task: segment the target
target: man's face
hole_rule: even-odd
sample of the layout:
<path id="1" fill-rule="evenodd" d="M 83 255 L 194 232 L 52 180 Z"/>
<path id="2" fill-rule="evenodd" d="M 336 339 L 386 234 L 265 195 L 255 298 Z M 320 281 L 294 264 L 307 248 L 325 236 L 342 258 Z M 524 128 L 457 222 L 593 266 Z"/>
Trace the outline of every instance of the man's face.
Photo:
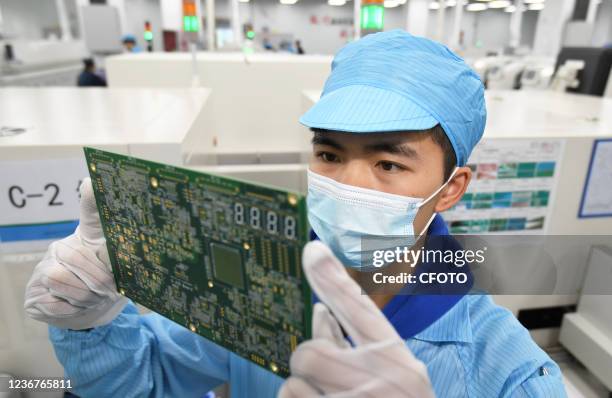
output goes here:
<path id="1" fill-rule="evenodd" d="M 444 154 L 442 148 L 432 140 L 429 134 L 416 132 L 401 132 L 368 134 L 358 133 L 323 132 L 314 134 L 313 142 L 313 153 L 310 163 L 310 168 L 313 172 L 330 178 L 340 183 L 398 195 L 422 198 L 427 198 L 444 183 Z M 424 227 L 434 211 L 443 211 L 450 207 L 460 199 L 469 181 L 469 168 L 462 167 L 457 172 L 452 182 L 420 210 L 415 221 L 415 233 L 419 233 Z"/>

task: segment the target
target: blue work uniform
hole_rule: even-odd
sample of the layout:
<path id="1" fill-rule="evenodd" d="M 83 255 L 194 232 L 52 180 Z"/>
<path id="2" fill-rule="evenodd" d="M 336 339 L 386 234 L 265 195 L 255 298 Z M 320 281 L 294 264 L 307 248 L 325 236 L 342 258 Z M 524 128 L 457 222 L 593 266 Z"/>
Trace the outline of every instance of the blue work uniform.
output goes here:
<path id="1" fill-rule="evenodd" d="M 139 315 L 135 306 L 131 302 L 116 319 L 107 325 L 84 332 L 67 330 L 50 327 L 50 337 L 57 355 L 74 387 L 73 392 L 83 397 L 201 397 L 208 391 L 225 382 L 231 383 L 231 397 L 275 397 L 284 380 L 276 375 L 201 337 L 157 314 Z M 528 332 L 509 311 L 494 304 L 488 295 L 397 295 L 384 307 L 383 312 L 417 358 L 425 363 L 436 395 L 443 398 L 464 397 L 560 398 L 566 396 L 559 367 L 533 341 Z M 441 217 L 437 215 L 429 229 L 429 235 L 447 235 L 448 231 Z"/>

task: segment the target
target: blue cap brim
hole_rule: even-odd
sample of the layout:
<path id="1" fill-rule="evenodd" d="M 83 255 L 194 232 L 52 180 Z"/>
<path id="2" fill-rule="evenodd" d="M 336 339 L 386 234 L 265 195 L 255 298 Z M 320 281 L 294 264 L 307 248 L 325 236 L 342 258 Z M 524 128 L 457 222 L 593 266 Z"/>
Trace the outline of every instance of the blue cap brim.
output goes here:
<path id="1" fill-rule="evenodd" d="M 435 118 L 414 102 L 403 96 L 394 92 L 367 85 L 350 85 L 333 91 L 324 96 L 309 110 L 300 118 L 300 122 L 307 127 L 358 133 L 430 129 L 439 123 Z"/>

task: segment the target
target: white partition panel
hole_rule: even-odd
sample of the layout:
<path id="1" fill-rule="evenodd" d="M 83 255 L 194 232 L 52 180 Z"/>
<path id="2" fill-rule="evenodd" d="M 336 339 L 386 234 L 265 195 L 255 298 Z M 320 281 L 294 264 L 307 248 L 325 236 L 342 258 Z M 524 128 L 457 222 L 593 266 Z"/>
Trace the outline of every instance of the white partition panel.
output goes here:
<path id="1" fill-rule="evenodd" d="M 322 88 L 331 67 L 331 57 L 310 55 L 256 54 L 246 56 L 240 53 L 213 53 L 199 52 L 197 56 L 197 68 L 200 84 L 213 90 L 207 106 L 207 132 L 193 141 L 191 148 L 197 153 L 283 152 L 301 151 L 308 147 L 308 137 L 300 134 L 298 119 L 302 112 L 302 91 L 306 88 Z M 110 87 L 189 87 L 192 82 L 192 59 L 189 53 L 158 53 L 150 54 L 124 55 L 106 58 L 107 74 Z"/>

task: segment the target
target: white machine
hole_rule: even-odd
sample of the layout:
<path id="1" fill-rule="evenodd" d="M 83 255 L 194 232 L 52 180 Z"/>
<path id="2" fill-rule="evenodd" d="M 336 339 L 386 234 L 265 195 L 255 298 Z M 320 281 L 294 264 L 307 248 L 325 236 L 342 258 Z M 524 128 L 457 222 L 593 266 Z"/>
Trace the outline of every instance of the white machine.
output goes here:
<path id="1" fill-rule="evenodd" d="M 606 84 L 606 89 L 604 93 L 604 96 L 610 98 L 612 98 L 612 67 L 611 70 L 609 74 L 608 80 Z"/>
<path id="2" fill-rule="evenodd" d="M 520 78 L 525 66 L 524 60 L 520 59 L 515 59 L 503 65 L 495 65 L 490 67 L 486 73 L 487 79 L 487 89 L 506 90 L 518 89 L 520 86 Z"/>
<path id="3" fill-rule="evenodd" d="M 493 71 L 495 71 L 504 67 L 508 63 L 512 62 L 513 58 L 506 56 L 489 56 L 481 58 L 475 60 L 471 66 L 488 88 L 489 74 Z"/>
<path id="4" fill-rule="evenodd" d="M 82 60 L 88 53 L 83 41 L 40 40 L 36 41 L 16 40 L 0 41 L 0 49 L 4 52 L 0 62 L 0 86 L 75 86 L 77 77 L 82 67 Z"/>
<path id="5" fill-rule="evenodd" d="M 578 78 L 578 74 L 585 66 L 585 60 L 567 60 L 564 64 L 560 66 L 554 76 L 550 87 L 553 90 L 561 92 L 565 92 L 567 88 L 575 88 L 579 86 L 580 82 Z"/>
<path id="6" fill-rule="evenodd" d="M 525 66 L 521 74 L 520 81 L 520 87 L 524 90 L 541 90 L 548 89 L 554 72 L 555 60 L 552 58 L 526 57 L 525 62 Z"/>
<path id="7" fill-rule="evenodd" d="M 201 86 L 212 89 L 206 112 L 209 128 L 199 136 L 192 146 L 195 158 L 200 154 L 230 155 L 247 154 L 299 153 L 309 148 L 310 135 L 302 132 L 297 121 L 302 111 L 302 90 L 312 88 L 321 89 L 329 73 L 332 58 L 328 56 L 307 55 L 301 56 L 277 53 L 255 54 L 198 52 L 196 69 Z M 109 87 L 191 87 L 193 66 L 191 54 L 183 53 L 143 53 L 108 57 L 105 62 Z M 216 164 L 214 160 L 205 164 Z"/>
<path id="8" fill-rule="evenodd" d="M 576 313 L 565 314 L 561 329 L 560 342 L 605 385 L 608 390 L 612 392 L 612 310 L 612 295 L 609 295 L 609 290 L 612 285 L 612 247 L 594 247 L 591 253 Z"/>
<path id="9" fill-rule="evenodd" d="M 487 89 L 496 90 L 529 89 L 548 89 L 554 70 L 554 64 L 555 60 L 553 58 L 532 56 L 497 56 L 483 58 L 475 61 L 473 66 L 475 70 L 487 84 Z"/>
<path id="10" fill-rule="evenodd" d="M 310 155 L 310 146 L 311 133 L 299 125 L 298 120 L 304 109 L 302 91 L 306 88 L 322 88 L 331 64 L 331 57 L 311 55 L 299 56 L 275 53 L 255 54 L 198 52 L 194 69 L 190 54 L 151 54 L 125 55 L 109 57 L 106 62 L 108 80 L 111 87 L 187 87 L 191 85 L 193 69 L 197 71 L 200 84 L 213 90 L 204 113 L 205 129 L 194 137 L 185 161 L 188 167 L 207 172 L 216 173 L 302 192 L 306 192 L 306 164 Z"/>

